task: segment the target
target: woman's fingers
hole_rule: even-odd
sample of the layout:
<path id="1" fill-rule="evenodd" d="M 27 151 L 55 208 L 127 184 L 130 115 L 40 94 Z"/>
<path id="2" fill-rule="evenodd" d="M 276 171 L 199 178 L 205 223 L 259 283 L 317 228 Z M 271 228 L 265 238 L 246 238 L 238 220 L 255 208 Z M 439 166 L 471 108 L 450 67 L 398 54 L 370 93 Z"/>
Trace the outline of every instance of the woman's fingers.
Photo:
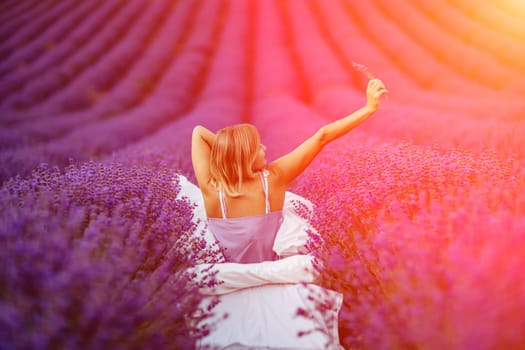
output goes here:
<path id="1" fill-rule="evenodd" d="M 389 92 L 388 91 L 385 86 L 383 82 L 379 79 L 371 79 L 369 82 L 368 86 L 368 90 L 373 94 L 378 97 L 385 93 Z"/>
<path id="2" fill-rule="evenodd" d="M 380 88 L 385 88 L 384 84 L 381 80 L 376 78 L 377 79 L 373 79 L 369 80 L 368 84 L 368 88 L 371 89 L 376 90 Z"/>
<path id="3" fill-rule="evenodd" d="M 380 79 L 375 78 L 369 80 L 366 93 L 367 95 L 367 104 L 373 108 L 373 110 L 377 110 L 381 96 L 388 92 L 384 84 Z"/>
<path id="4" fill-rule="evenodd" d="M 388 90 L 385 88 L 381 88 L 377 93 L 379 97 L 386 93 L 388 93 Z"/>

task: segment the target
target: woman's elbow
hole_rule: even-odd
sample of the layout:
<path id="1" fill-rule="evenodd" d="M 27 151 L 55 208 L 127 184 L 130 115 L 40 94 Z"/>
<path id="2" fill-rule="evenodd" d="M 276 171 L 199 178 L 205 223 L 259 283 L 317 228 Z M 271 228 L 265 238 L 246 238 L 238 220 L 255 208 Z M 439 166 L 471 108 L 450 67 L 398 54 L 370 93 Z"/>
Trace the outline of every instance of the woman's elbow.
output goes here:
<path id="1" fill-rule="evenodd" d="M 192 139 L 194 140 L 198 140 L 203 138 L 205 128 L 202 125 L 198 125 L 194 127 L 192 134 Z"/>
<path id="2" fill-rule="evenodd" d="M 331 141 L 330 138 L 330 136 L 326 127 L 321 127 L 316 133 L 314 136 L 314 137 L 320 148 L 324 147 L 327 144 Z"/>
<path id="3" fill-rule="evenodd" d="M 196 125 L 193 129 L 193 130 L 192 134 L 194 135 L 199 134 L 202 129 L 202 126 L 200 125 Z"/>

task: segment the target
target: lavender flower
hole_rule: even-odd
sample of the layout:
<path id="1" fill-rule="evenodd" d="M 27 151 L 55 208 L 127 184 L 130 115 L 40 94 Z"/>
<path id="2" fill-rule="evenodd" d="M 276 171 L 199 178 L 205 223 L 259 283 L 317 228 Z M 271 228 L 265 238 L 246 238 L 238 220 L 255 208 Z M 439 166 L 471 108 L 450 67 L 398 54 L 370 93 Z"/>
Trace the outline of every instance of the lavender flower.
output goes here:
<path id="1" fill-rule="evenodd" d="M 367 79 L 372 79 L 376 78 L 374 76 L 368 69 L 365 65 L 352 61 L 352 67 L 357 71 L 361 73 L 367 77 Z"/>
<path id="2" fill-rule="evenodd" d="M 324 240 L 314 239 L 309 245 L 310 252 L 315 256 L 323 285 L 344 293 L 345 301 L 339 320 L 344 345 L 367 348 L 411 346 L 427 348 L 471 347 L 486 344 L 515 346 L 524 341 L 523 337 L 506 329 L 520 329 L 522 322 L 512 311 L 525 305 L 525 291 L 519 285 L 520 276 L 518 266 L 525 263 L 525 255 L 509 248 L 523 239 L 525 206 L 522 197 L 509 197 L 509 193 L 522 193 L 525 179 L 519 162 L 501 160 L 489 152 L 480 156 L 460 151 L 444 152 L 436 147 L 421 148 L 408 144 L 373 145 L 363 144 L 350 149 L 335 148 L 321 156 L 327 158 L 306 171 L 307 180 L 297 188 L 299 192 L 316 199 L 317 209 L 312 221 Z M 446 324 L 455 324 L 456 333 L 452 336 L 442 338 Z M 513 295 L 512 301 L 500 302 L 504 289 Z M 480 326 L 492 335 L 480 338 L 477 332 Z M 461 326 L 478 322 L 484 324 L 473 328 Z M 330 159 L 341 160 L 335 164 Z"/>
<path id="3" fill-rule="evenodd" d="M 27 180 L 13 179 L 4 184 L 0 192 L 2 211 L 0 238 L 3 247 L 0 260 L 4 269 L 0 272 L 1 298 L 1 344 L 10 348 L 104 348 L 157 347 L 169 349 L 189 347 L 204 332 L 188 322 L 191 315 L 195 315 L 201 299 L 198 288 L 185 271 L 200 259 L 209 262 L 218 261 L 214 252 L 200 249 L 200 238 L 193 220 L 193 205 L 185 199 L 176 199 L 179 188 L 170 169 L 166 167 L 123 166 L 117 163 L 107 164 L 90 162 L 80 166 L 69 166 L 64 172 L 45 166 L 39 167 Z M 201 311 L 199 319 L 209 314 Z M 201 283 L 213 284 L 211 279 Z"/>

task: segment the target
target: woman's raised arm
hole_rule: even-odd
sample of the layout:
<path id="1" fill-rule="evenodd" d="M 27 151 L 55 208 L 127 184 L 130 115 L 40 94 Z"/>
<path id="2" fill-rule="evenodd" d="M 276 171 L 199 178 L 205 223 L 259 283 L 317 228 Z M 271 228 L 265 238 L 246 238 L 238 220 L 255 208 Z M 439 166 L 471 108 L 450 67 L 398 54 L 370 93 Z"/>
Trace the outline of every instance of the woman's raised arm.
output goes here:
<path id="1" fill-rule="evenodd" d="M 198 125 L 193 129 L 191 150 L 192 162 L 197 181 L 201 191 L 205 191 L 207 189 L 210 178 L 210 172 L 209 168 L 211 148 L 215 139 L 215 134 L 209 130 L 202 126 Z"/>
<path id="2" fill-rule="evenodd" d="M 325 145 L 346 134 L 372 114 L 378 109 L 381 95 L 387 92 L 383 83 L 378 79 L 373 79 L 369 81 L 367 89 L 367 102 L 365 106 L 357 110 L 351 114 L 341 119 L 337 120 L 322 127 L 313 135 L 291 152 L 269 164 L 270 169 L 277 173 L 280 181 L 283 185 L 287 185 L 305 170 L 305 169 L 318 154 Z"/>

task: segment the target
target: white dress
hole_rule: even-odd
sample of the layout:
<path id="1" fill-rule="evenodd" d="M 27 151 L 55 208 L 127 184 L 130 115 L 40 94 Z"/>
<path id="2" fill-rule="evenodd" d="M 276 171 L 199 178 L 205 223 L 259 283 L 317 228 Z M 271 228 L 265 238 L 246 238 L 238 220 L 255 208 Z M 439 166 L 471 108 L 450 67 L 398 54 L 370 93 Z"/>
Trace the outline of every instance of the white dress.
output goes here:
<path id="1" fill-rule="evenodd" d="M 273 249 L 281 258 L 276 261 L 268 261 L 250 264 L 228 263 L 215 264 L 211 269 L 218 272 L 215 278 L 221 282 L 217 287 L 200 289 L 206 297 L 203 302 L 202 307 L 219 297 L 219 303 L 212 309 L 214 316 L 203 322 L 202 326 L 211 326 L 211 332 L 198 342 L 198 348 L 231 349 L 342 349 L 339 343 L 338 326 L 338 314 L 342 304 L 342 294 L 321 287 L 315 284 L 316 274 L 311 257 L 304 254 L 304 246 L 309 237 L 308 230 L 313 231 L 307 220 L 298 215 L 294 208 L 294 203 L 312 209 L 312 205 L 307 199 L 287 191 L 283 211 L 283 222 L 276 237 Z M 194 219 L 199 223 L 198 232 L 203 230 L 206 241 L 211 246 L 215 241 L 213 234 L 206 228 L 206 216 L 200 189 L 182 176 L 178 176 L 181 187 L 180 197 L 186 197 L 197 205 L 194 214 Z M 199 264 L 195 269 L 198 277 L 200 273 L 206 274 L 211 264 Z"/>

